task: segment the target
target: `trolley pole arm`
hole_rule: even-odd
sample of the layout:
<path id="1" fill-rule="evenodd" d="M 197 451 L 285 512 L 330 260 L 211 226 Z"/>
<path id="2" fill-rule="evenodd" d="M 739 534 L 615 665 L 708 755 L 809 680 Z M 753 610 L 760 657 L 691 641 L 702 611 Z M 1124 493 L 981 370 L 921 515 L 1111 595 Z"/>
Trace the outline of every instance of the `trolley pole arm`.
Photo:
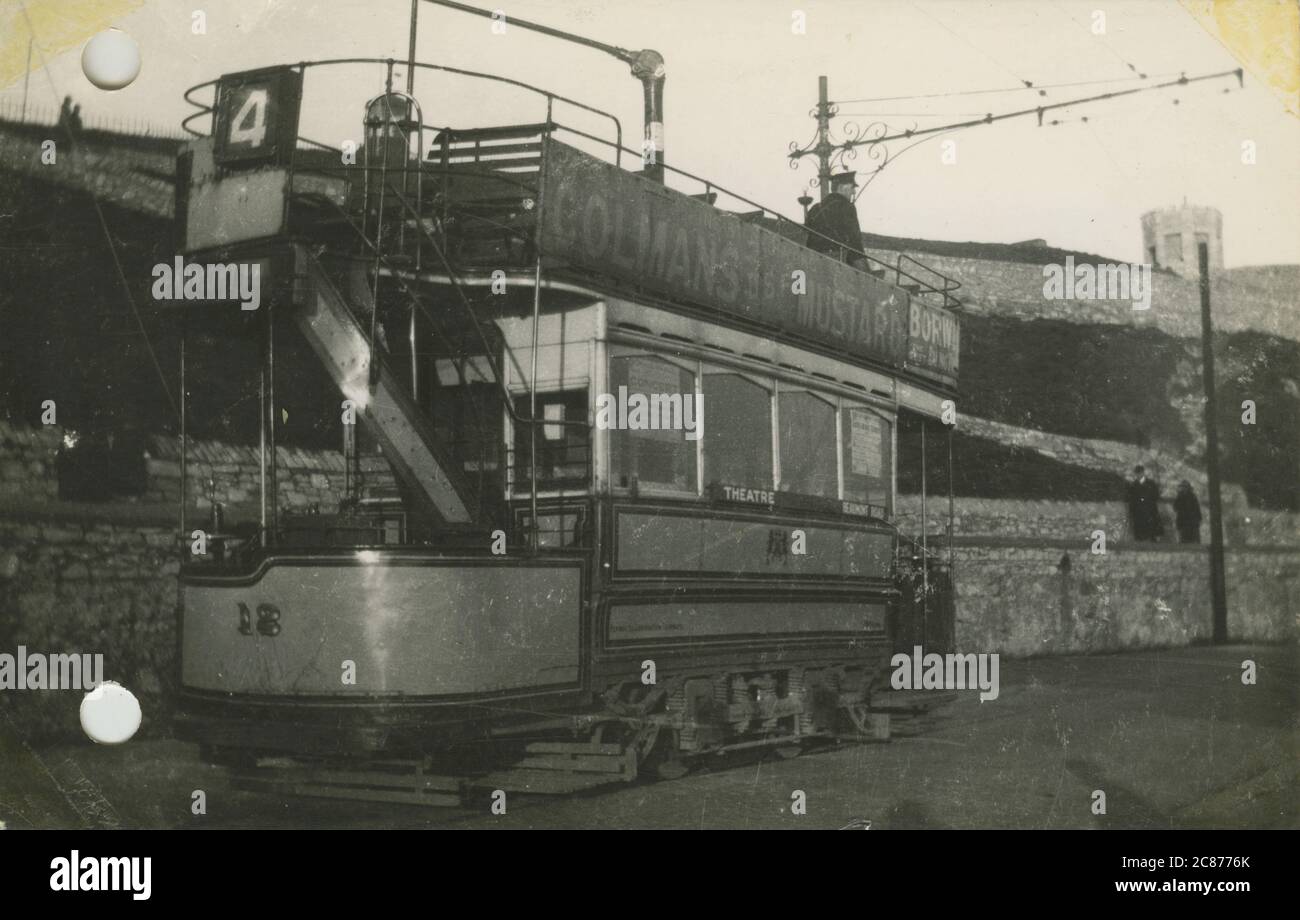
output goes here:
<path id="1" fill-rule="evenodd" d="M 637 53 L 615 46 L 543 25 L 512 17 L 507 20 L 499 11 L 487 10 L 448 0 L 423 0 L 426 2 L 491 19 L 500 19 L 516 26 L 597 49 L 619 58 L 629 64 L 633 64 Z"/>

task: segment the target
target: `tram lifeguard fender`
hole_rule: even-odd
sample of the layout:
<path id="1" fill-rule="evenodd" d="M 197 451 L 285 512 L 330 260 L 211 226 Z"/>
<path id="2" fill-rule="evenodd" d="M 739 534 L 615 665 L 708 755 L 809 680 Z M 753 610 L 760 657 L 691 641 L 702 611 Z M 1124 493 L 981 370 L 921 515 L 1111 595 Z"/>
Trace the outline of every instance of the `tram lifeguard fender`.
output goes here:
<path id="1" fill-rule="evenodd" d="M 545 142 L 542 220 L 543 249 L 558 261 L 620 279 L 665 298 L 737 316 L 837 352 L 901 370 L 915 370 L 955 386 L 959 351 L 959 324 L 955 314 L 923 302 L 898 287 L 806 247 L 779 234 L 548 138 Z"/>

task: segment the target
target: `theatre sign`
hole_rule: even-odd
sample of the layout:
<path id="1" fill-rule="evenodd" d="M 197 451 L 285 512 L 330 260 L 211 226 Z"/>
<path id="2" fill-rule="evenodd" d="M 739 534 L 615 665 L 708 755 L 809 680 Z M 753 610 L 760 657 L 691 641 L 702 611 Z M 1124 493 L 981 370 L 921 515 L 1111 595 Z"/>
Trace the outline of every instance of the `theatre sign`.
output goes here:
<path id="1" fill-rule="evenodd" d="M 648 294 L 700 308 L 727 313 L 790 338 L 900 370 L 913 371 L 948 385 L 955 385 L 959 350 L 958 319 L 950 312 L 924 302 L 897 287 L 810 249 L 771 230 L 550 139 L 546 141 L 543 201 L 543 249 L 556 268 L 565 264 L 614 278 Z"/>

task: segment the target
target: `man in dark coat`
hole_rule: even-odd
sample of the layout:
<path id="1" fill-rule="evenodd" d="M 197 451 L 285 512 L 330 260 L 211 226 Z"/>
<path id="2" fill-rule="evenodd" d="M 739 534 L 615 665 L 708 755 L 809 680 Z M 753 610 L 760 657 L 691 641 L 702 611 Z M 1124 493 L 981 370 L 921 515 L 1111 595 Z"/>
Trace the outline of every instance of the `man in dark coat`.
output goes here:
<path id="1" fill-rule="evenodd" d="M 806 227 L 811 231 L 808 235 L 808 246 L 815 251 L 827 253 L 858 268 L 865 268 L 865 258 L 855 252 L 862 250 L 862 238 L 856 208 L 852 201 L 856 188 L 855 173 L 847 172 L 831 177 L 831 193 L 807 212 Z"/>
<path id="2" fill-rule="evenodd" d="M 1162 535 L 1163 529 L 1159 515 L 1159 488 L 1153 479 L 1147 477 L 1144 467 L 1140 465 L 1134 469 L 1135 479 L 1129 483 L 1127 493 L 1128 505 L 1133 534 L 1136 541 L 1154 542 Z"/>
<path id="3" fill-rule="evenodd" d="M 1202 518 L 1201 511 L 1198 500 L 1189 482 L 1184 479 L 1179 485 L 1174 504 L 1176 525 L 1180 543 L 1200 543 L 1200 526 Z"/>

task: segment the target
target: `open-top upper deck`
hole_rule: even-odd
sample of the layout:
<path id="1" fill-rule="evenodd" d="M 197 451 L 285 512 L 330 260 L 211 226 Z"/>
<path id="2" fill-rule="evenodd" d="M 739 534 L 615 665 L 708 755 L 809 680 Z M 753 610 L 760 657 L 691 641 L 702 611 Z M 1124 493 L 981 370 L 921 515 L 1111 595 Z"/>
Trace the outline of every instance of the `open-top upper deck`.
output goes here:
<path id="1" fill-rule="evenodd" d="M 960 341 L 953 281 L 910 260 L 889 266 L 865 254 L 865 271 L 807 247 L 809 231 L 794 221 L 701 177 L 662 163 L 654 170 L 629 170 L 621 164 L 642 165 L 640 154 L 623 146 L 618 120 L 581 103 L 501 77 L 422 63 L 420 68 L 521 87 L 546 98 L 545 121 L 485 128 L 456 129 L 425 124 L 418 102 L 403 93 L 384 92 L 367 105 L 365 149 L 352 158 L 299 132 L 304 73 L 325 65 L 386 65 L 391 87 L 393 61 L 348 59 L 228 75 L 215 82 L 214 100 L 198 114 L 213 113 L 213 135 L 194 162 L 212 164 L 187 218 L 189 249 L 199 249 L 212 240 L 222 179 L 237 172 L 245 185 L 254 171 L 260 188 L 285 190 L 287 207 L 266 206 L 260 221 L 243 218 L 236 229 L 228 221 L 219 234 L 223 245 L 289 233 L 310 235 L 322 222 L 294 221 L 294 211 L 331 201 L 355 230 L 382 232 L 382 201 L 392 191 L 385 261 L 407 263 L 457 276 L 534 268 L 537 259 L 548 278 L 560 278 L 764 335 L 911 379 L 921 386 L 944 394 L 956 391 Z M 555 110 L 563 105 L 604 116 L 614 124 L 613 141 L 558 121 Z M 666 173 L 676 184 L 700 188 L 698 193 L 676 189 L 655 178 Z M 728 211 L 719 201 L 745 209 Z"/>

